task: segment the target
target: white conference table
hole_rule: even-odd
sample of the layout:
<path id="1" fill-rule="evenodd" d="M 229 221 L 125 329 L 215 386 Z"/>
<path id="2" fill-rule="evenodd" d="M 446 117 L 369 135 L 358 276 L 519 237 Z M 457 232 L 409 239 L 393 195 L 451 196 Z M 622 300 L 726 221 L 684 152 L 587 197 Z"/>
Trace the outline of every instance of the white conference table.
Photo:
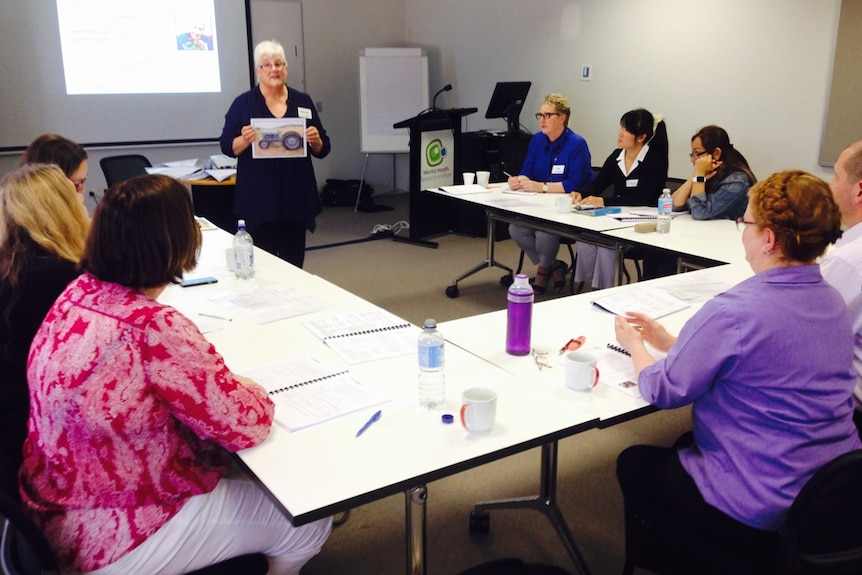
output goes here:
<path id="1" fill-rule="evenodd" d="M 240 372 L 251 367 L 301 355 L 310 355 L 326 363 L 349 370 L 358 380 L 383 390 L 394 399 L 381 406 L 383 417 L 358 439 L 354 434 L 377 408 L 364 410 L 291 433 L 276 424 L 263 444 L 239 452 L 239 459 L 297 526 L 403 491 L 407 499 L 406 514 L 407 574 L 425 574 L 425 504 L 427 483 L 541 445 L 548 466 L 557 440 L 598 426 L 598 418 L 590 412 L 556 401 L 552 395 L 527 386 L 517 377 L 452 344 L 446 348 L 447 401 L 443 410 L 430 412 L 417 406 L 417 354 L 349 366 L 302 325 L 302 320 L 373 309 L 374 305 L 328 282 L 256 249 L 256 277 L 252 280 L 237 280 L 226 268 L 224 250 L 230 246 L 231 236 L 220 230 L 204 231 L 204 243 L 198 267 L 186 277 L 213 275 L 219 283 L 188 288 L 169 286 L 159 300 L 175 307 L 197 322 L 221 322 L 221 329 L 205 333 L 231 369 Z M 261 325 L 246 317 L 231 314 L 230 321 L 201 318 L 200 313 L 229 316 L 212 298 L 227 292 L 239 294 L 271 281 L 314 295 L 328 305 L 323 311 Z M 457 423 L 461 390 L 475 386 L 492 387 L 498 394 L 496 425 L 488 434 L 470 434 Z M 551 501 L 548 513 L 579 569 L 589 573 L 555 502 Z M 544 467 L 542 477 L 553 485 L 556 469 Z M 456 414 L 456 424 L 442 424 L 441 413 Z"/>
<path id="2" fill-rule="evenodd" d="M 660 249 L 678 257 L 678 271 L 695 269 L 728 263 L 744 262 L 744 252 L 735 222 L 728 220 L 695 220 L 688 214 L 674 216 L 670 234 L 640 233 L 635 231 L 635 222 L 623 221 L 607 216 L 588 216 L 576 213 L 561 213 L 556 210 L 555 201 L 559 194 L 520 195 L 504 193 L 498 188 L 492 188 L 486 193 L 455 195 L 436 188 L 427 192 L 454 198 L 485 207 L 488 223 L 486 257 L 482 262 L 458 276 L 446 290 L 447 297 L 459 296 L 458 282 L 483 269 L 496 266 L 512 274 L 512 269 L 496 261 L 494 257 L 494 222 L 498 221 L 515 224 L 615 250 L 617 266 L 617 285 L 622 284 L 625 251 L 632 246 L 643 246 Z M 645 207 L 622 206 L 623 213 Z"/>
<path id="3" fill-rule="evenodd" d="M 601 383 L 588 392 L 573 391 L 565 386 L 565 367 L 559 363 L 558 350 L 572 338 L 584 335 L 586 339 L 582 349 L 601 348 L 610 343 L 616 345 L 613 315 L 591 304 L 594 299 L 647 285 L 659 287 L 697 281 L 718 280 L 730 287 L 753 274 L 750 268 L 745 262 L 715 267 L 597 291 L 543 301 L 534 305 L 533 311 L 531 347 L 547 350 L 553 367 L 539 370 L 532 355 L 514 356 L 505 352 L 506 309 L 441 323 L 439 327 L 448 342 L 482 358 L 553 396 L 564 403 L 591 413 L 600 420 L 599 427 L 606 427 L 654 411 L 643 399 L 632 397 Z M 701 306 L 696 304 L 658 320 L 672 333 L 677 333 L 683 325 Z"/>
<path id="4" fill-rule="evenodd" d="M 638 233 L 632 228 L 608 230 L 603 234 L 629 245 L 656 248 L 678 256 L 680 271 L 687 269 L 698 269 L 724 263 L 745 263 L 745 255 L 740 233 L 734 221 L 725 219 L 713 220 L 694 220 L 689 213 L 673 217 L 670 234 Z"/>
<path id="5" fill-rule="evenodd" d="M 496 221 L 520 225 L 571 239 L 612 249 L 617 252 L 618 264 L 618 282 L 621 283 L 623 258 L 621 252 L 625 244 L 604 234 L 610 230 L 633 227 L 635 222 L 625 222 L 606 216 L 593 216 L 576 213 L 572 211 L 564 213 L 556 210 L 555 199 L 560 198 L 561 194 L 520 194 L 503 192 L 501 187 L 490 187 L 487 192 L 458 195 L 439 189 L 430 189 L 426 192 L 460 200 L 485 207 L 487 219 L 487 239 L 486 256 L 483 261 L 455 278 L 452 283 L 446 290 L 446 295 L 453 298 L 459 295 L 458 282 L 486 268 L 497 267 L 512 275 L 514 270 L 495 260 L 494 226 Z M 621 208 L 625 212 L 639 208 L 626 206 Z"/>

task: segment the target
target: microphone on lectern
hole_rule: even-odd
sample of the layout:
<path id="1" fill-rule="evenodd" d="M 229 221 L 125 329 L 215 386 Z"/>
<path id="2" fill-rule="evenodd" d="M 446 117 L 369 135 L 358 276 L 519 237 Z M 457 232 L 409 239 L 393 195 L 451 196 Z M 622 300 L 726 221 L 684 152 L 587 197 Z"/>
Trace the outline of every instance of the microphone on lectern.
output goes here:
<path id="1" fill-rule="evenodd" d="M 432 102 L 432 109 L 436 109 L 436 100 L 439 95 L 443 92 L 452 90 L 452 86 L 451 84 L 447 84 L 434 95 Z"/>

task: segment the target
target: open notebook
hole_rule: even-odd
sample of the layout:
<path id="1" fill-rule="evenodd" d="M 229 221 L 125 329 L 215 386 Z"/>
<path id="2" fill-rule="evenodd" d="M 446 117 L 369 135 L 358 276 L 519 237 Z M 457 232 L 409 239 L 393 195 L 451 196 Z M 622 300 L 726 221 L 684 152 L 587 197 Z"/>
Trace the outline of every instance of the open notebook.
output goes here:
<path id="1" fill-rule="evenodd" d="M 278 424 L 291 432 L 387 402 L 391 397 L 370 385 L 359 382 L 347 371 L 331 367 L 310 356 L 303 356 L 260 366 L 244 371 L 242 375 L 249 377 L 264 387 L 270 395 L 275 404 L 275 419 Z"/>
<path id="2" fill-rule="evenodd" d="M 352 365 L 365 362 L 416 353 L 418 332 L 411 324 L 383 310 L 376 309 L 371 311 L 319 318 L 303 322 L 304 326 L 325 343 L 346 362 Z"/>

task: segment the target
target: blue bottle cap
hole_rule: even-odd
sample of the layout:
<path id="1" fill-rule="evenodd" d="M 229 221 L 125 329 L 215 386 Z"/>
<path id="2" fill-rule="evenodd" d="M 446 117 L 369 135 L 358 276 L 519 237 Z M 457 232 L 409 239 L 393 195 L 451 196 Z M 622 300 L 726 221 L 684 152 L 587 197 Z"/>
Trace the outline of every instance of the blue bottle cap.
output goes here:
<path id="1" fill-rule="evenodd" d="M 441 417 L 442 422 L 445 424 L 452 424 L 454 420 L 454 418 L 452 414 L 443 414 Z"/>

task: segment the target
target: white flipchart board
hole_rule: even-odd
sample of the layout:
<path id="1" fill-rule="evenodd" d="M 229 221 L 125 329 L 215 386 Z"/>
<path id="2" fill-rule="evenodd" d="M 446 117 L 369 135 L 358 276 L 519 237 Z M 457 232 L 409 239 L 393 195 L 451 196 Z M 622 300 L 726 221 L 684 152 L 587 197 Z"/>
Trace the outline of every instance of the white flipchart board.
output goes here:
<path id="1" fill-rule="evenodd" d="M 428 107 L 428 68 L 427 57 L 421 48 L 365 48 L 360 58 L 360 90 L 361 152 L 366 153 L 405 153 L 409 151 L 409 133 L 406 128 L 394 129 L 393 124 L 416 115 Z"/>

